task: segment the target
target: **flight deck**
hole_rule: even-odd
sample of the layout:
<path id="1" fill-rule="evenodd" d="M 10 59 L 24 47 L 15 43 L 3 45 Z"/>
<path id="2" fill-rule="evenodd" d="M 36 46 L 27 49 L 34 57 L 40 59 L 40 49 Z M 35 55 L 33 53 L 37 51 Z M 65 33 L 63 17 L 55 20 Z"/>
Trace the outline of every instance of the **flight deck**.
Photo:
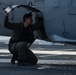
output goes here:
<path id="1" fill-rule="evenodd" d="M 17 66 L 17 64 L 14 65 L 10 63 L 11 58 L 12 56 L 8 50 L 7 45 L 8 47 L 8 42 L 9 38 L 5 38 L 5 39 L 0 38 L 1 41 L 2 39 L 1 43 L 0 41 L 0 75 L 26 75 L 24 74 L 28 75 L 32 75 L 30 74 L 35 75 L 50 75 L 48 74 L 53 75 L 76 75 L 76 46 L 72 45 L 66 45 L 65 47 L 65 44 L 55 43 L 48 42 L 41 40 L 36 40 L 30 47 L 30 48 L 36 55 L 38 59 L 38 61 L 37 65 L 29 65 L 21 66 Z"/>

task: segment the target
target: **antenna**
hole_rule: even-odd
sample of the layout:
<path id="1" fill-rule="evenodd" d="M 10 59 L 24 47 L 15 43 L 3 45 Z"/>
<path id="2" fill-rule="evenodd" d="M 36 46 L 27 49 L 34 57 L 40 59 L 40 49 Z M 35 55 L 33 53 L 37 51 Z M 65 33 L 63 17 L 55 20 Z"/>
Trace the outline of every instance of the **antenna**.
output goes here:
<path id="1" fill-rule="evenodd" d="M 28 6 L 34 7 L 33 3 L 32 2 L 31 0 L 28 4 Z"/>
<path id="2" fill-rule="evenodd" d="M 35 6 L 33 4 L 31 0 L 28 4 L 28 6 L 33 7 Z M 32 14 L 32 11 L 29 10 L 26 12 Z"/>

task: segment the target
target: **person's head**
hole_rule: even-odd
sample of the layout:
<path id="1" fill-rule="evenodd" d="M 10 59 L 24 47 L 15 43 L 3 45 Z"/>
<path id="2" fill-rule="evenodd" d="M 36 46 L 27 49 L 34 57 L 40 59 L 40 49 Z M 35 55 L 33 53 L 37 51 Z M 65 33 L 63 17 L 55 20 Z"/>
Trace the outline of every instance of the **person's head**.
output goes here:
<path id="1" fill-rule="evenodd" d="M 23 17 L 23 23 L 26 23 L 28 25 L 32 24 L 32 14 L 25 14 Z"/>

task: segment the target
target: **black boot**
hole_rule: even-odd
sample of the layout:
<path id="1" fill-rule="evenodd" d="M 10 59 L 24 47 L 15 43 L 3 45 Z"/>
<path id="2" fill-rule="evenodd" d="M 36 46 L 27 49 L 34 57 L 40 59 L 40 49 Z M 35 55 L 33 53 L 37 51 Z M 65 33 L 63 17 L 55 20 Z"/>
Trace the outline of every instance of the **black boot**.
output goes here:
<path id="1" fill-rule="evenodd" d="M 19 58 L 17 65 L 19 66 L 23 66 L 27 65 L 26 60 L 20 59 Z"/>
<path id="2" fill-rule="evenodd" d="M 18 60 L 18 55 L 13 54 L 11 61 L 12 64 L 15 64 L 15 61 Z"/>

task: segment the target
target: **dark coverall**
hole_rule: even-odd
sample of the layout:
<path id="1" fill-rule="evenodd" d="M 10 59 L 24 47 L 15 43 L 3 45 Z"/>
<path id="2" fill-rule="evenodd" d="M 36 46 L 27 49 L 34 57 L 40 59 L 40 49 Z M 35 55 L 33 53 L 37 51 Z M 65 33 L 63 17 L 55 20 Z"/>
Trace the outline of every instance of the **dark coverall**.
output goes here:
<path id="1" fill-rule="evenodd" d="M 27 48 L 27 44 L 30 43 L 32 43 L 34 40 L 34 36 L 33 32 L 36 28 L 32 25 L 29 25 L 29 26 L 25 28 L 23 24 L 24 23 L 12 23 L 8 21 L 8 16 L 6 16 L 4 22 L 4 26 L 9 29 L 13 30 L 13 33 L 10 39 L 8 47 L 10 52 L 13 54 L 18 55 L 18 60 L 26 60 L 26 63 L 36 64 L 38 60 L 37 59 L 37 58 L 33 52 L 29 49 Z"/>

